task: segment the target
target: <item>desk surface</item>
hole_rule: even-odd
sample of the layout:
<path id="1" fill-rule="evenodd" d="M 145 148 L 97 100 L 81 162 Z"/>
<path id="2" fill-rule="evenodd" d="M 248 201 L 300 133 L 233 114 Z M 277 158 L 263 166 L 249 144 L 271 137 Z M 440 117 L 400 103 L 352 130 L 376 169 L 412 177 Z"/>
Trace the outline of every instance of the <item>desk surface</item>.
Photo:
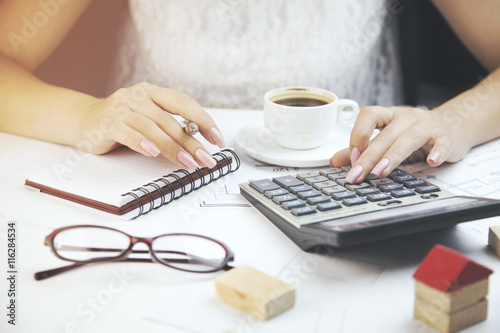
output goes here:
<path id="1" fill-rule="evenodd" d="M 5 332 L 251 332 L 435 332 L 413 318 L 414 289 L 412 275 L 419 263 L 434 244 L 439 243 L 453 248 L 496 271 L 500 268 L 500 261 L 487 246 L 487 233 L 489 225 L 500 225 L 500 217 L 461 224 L 455 227 L 428 232 L 336 251 L 333 256 L 322 256 L 303 252 L 253 207 L 246 206 L 238 190 L 238 182 L 284 174 L 294 174 L 297 170 L 269 166 L 240 154 L 243 164 L 239 171 L 152 213 L 132 221 L 124 221 L 76 204 L 28 190 L 22 184 L 32 172 L 51 165 L 54 160 L 77 158 L 80 153 L 72 148 L 0 133 L 0 240 L 6 245 L 7 221 L 15 222 L 17 229 L 17 247 L 16 326 L 7 325 L 6 307 L 1 314 L 0 331 Z M 153 264 L 129 263 L 113 263 L 84 267 L 38 283 L 33 278 L 34 272 L 64 265 L 43 244 L 44 237 L 54 228 L 73 224 L 95 224 L 115 227 L 132 234 L 148 236 L 175 231 L 192 232 L 209 235 L 226 243 L 235 251 L 235 265 L 248 265 L 293 284 L 297 289 L 297 303 L 293 309 L 267 322 L 261 323 L 216 300 L 213 280 L 218 273 L 208 275 L 184 273 Z M 439 184 L 458 194 L 474 194 L 500 198 L 500 139 L 473 151 L 461 162 L 432 170 L 421 164 L 409 166 L 412 172 L 431 174 Z M 234 146 L 235 134 L 245 124 L 263 116 L 259 111 L 209 110 L 220 126 L 229 144 Z M 495 332 L 500 326 L 500 276 L 498 272 L 490 277 L 489 319 L 463 332 Z M 0 254 L 4 275 L 0 280 L 0 294 L 7 294 L 7 248 L 2 244 Z"/>

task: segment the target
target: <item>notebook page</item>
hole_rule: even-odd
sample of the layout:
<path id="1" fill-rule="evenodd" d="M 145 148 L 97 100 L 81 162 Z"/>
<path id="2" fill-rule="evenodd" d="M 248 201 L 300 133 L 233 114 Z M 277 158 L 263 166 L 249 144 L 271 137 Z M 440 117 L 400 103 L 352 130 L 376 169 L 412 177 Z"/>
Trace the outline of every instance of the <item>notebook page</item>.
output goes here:
<path id="1" fill-rule="evenodd" d="M 74 167 L 62 166 L 60 162 L 55 162 L 51 168 L 34 173 L 29 177 L 30 181 L 58 189 L 63 191 L 111 205 L 119 207 L 130 201 L 135 200 L 130 196 L 121 196 L 138 187 L 151 182 L 180 168 L 161 155 L 155 158 L 144 156 L 125 147 L 123 147 L 104 155 L 85 154 L 82 158 L 81 163 Z"/>

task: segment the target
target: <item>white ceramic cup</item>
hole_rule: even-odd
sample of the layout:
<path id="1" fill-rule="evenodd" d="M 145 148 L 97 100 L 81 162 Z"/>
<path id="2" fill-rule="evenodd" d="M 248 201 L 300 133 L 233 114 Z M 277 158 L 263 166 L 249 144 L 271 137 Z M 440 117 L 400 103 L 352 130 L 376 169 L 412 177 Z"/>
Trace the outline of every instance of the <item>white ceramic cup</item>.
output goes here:
<path id="1" fill-rule="evenodd" d="M 359 106 L 355 101 L 347 99 L 339 99 L 333 92 L 313 87 L 285 87 L 271 90 L 264 95 L 264 124 L 273 134 L 275 142 L 282 147 L 293 149 L 310 149 L 318 147 L 324 144 L 337 124 L 353 125 L 359 112 Z M 304 99 L 314 100 L 310 103 L 304 102 Z M 313 106 L 304 106 L 305 104 L 313 104 Z"/>

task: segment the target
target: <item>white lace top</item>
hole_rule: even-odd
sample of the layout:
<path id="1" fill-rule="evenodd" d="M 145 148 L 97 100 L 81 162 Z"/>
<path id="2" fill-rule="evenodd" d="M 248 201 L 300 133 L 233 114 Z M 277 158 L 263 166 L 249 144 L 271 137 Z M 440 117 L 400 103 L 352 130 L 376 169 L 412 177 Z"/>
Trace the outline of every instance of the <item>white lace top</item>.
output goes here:
<path id="1" fill-rule="evenodd" d="M 385 0 L 177 0 L 129 0 L 128 16 L 123 23 L 122 33 L 111 90 L 145 81 L 182 91 L 194 98 L 202 105 L 211 107 L 262 108 L 264 93 L 272 88 L 295 85 L 313 86 L 333 91 L 341 98 L 356 99 L 361 106 L 373 104 L 390 105 L 400 103 L 400 82 L 393 25 L 396 17 L 388 13 Z"/>

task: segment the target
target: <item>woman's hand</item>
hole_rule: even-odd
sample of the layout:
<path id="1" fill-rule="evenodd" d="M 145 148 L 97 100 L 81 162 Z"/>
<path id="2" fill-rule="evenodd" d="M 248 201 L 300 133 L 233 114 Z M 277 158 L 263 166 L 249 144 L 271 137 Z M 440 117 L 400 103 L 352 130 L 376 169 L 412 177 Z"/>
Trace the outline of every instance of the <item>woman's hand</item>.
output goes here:
<path id="1" fill-rule="evenodd" d="M 216 163 L 210 154 L 199 141 L 184 132 L 183 128 L 172 115 L 179 115 L 183 118 L 194 122 L 199 125 L 200 132 L 209 142 L 223 148 L 225 144 L 224 140 L 214 121 L 199 104 L 186 95 L 174 90 L 163 88 L 147 83 L 140 83 L 131 87 L 120 89 L 104 100 L 99 100 L 94 103 L 83 113 L 79 141 L 75 145 L 91 153 L 102 154 L 110 151 L 121 145 L 125 145 L 146 156 L 156 156 L 162 154 L 183 168 L 195 169 L 199 165 L 214 167 Z"/>
<path id="2" fill-rule="evenodd" d="M 371 106 L 362 109 L 351 132 L 350 147 L 336 153 L 329 162 L 333 168 L 351 164 L 352 168 L 347 175 L 346 180 L 351 183 L 360 183 L 370 172 L 380 177 L 385 177 L 404 160 L 418 160 L 426 158 L 427 162 L 430 166 L 438 166 L 445 161 L 452 162 L 460 161 L 471 148 L 470 141 L 464 128 L 465 122 L 463 118 L 453 117 L 448 113 L 440 110 L 428 111 L 416 108 Z M 375 129 L 379 129 L 380 133 L 370 142 L 370 139 Z"/>

